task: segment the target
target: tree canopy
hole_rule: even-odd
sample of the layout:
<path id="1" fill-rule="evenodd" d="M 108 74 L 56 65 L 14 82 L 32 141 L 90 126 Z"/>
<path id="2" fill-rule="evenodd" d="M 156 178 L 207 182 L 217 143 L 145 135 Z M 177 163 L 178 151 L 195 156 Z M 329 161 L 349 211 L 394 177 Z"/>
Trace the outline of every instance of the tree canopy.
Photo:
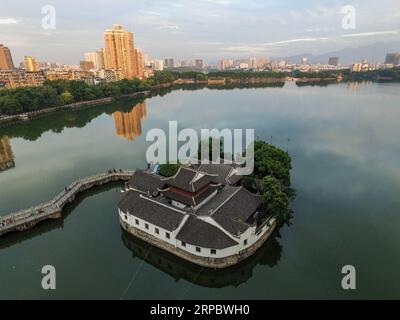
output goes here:
<path id="1" fill-rule="evenodd" d="M 166 163 L 168 164 L 160 164 L 158 173 L 162 176 L 166 177 L 170 177 L 175 175 L 179 169 L 180 168 L 180 164 L 172 164 Z"/>
<path id="2" fill-rule="evenodd" d="M 295 192 L 291 185 L 290 170 L 291 172 L 291 158 L 288 153 L 274 146 L 263 141 L 255 141 L 254 146 L 254 171 L 251 176 L 247 176 L 242 179 L 242 185 L 252 192 L 259 192 L 263 199 L 265 209 L 267 213 L 276 216 L 280 223 L 288 222 L 291 217 L 289 206 L 289 202 L 295 196 Z"/>

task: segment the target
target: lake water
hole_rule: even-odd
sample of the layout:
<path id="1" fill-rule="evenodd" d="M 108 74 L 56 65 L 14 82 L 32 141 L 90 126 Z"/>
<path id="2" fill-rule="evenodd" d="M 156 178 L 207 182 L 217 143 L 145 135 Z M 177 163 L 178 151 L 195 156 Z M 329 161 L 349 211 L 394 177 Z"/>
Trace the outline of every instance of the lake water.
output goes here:
<path id="1" fill-rule="evenodd" d="M 0 238 L 0 299 L 25 298 L 200 299 L 349 298 L 400 298 L 400 93 L 400 84 L 342 84 L 325 87 L 299 87 L 289 82 L 283 88 L 177 91 L 161 96 L 152 97 L 141 103 L 129 101 L 68 113 L 60 113 L 25 124 L 0 129 L 0 160 L 14 162 L 16 167 L 0 172 L 0 215 L 48 200 L 75 179 L 105 171 L 109 168 L 143 168 L 145 164 L 145 133 L 153 127 L 167 129 L 169 120 L 177 120 L 180 128 L 255 128 L 257 137 L 270 141 L 284 149 L 288 147 L 293 160 L 292 180 L 298 194 L 291 206 L 294 211 L 294 219 L 252 257 L 242 264 L 228 270 L 212 271 L 195 267 L 123 233 L 118 223 L 117 208 L 119 185 L 114 184 L 85 193 L 66 211 L 63 220 L 42 223 L 33 230 Z M 45 265 L 55 265 L 57 272 L 57 290 L 44 292 L 41 287 L 41 268 Z M 341 286 L 341 270 L 344 265 L 354 265 L 357 272 L 357 291 L 344 291 Z"/>

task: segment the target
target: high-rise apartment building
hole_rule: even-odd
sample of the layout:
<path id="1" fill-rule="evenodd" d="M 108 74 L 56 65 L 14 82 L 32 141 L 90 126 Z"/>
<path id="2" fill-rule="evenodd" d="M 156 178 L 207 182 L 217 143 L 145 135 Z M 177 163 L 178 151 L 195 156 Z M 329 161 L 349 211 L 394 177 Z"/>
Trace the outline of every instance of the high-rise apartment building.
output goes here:
<path id="1" fill-rule="evenodd" d="M 224 70 L 229 69 L 233 67 L 234 61 L 232 60 L 220 60 L 218 63 L 218 69 L 220 70 Z"/>
<path id="2" fill-rule="evenodd" d="M 152 64 L 152 68 L 156 71 L 163 71 L 164 67 L 164 61 L 162 60 L 156 59 L 154 60 L 153 60 Z"/>
<path id="3" fill-rule="evenodd" d="M 256 69 L 262 69 L 266 67 L 268 63 L 268 59 L 267 58 L 259 57 L 254 57 L 249 59 L 249 68 Z"/>
<path id="4" fill-rule="evenodd" d="M 150 67 L 151 65 L 151 60 L 149 54 L 145 53 L 142 53 L 142 58 L 144 67 Z"/>
<path id="5" fill-rule="evenodd" d="M 175 60 L 172 58 L 167 58 L 166 60 L 165 58 L 164 65 L 167 68 L 175 68 Z"/>
<path id="6" fill-rule="evenodd" d="M 88 52 L 84 54 L 84 61 L 92 63 L 95 69 L 96 67 L 96 70 L 98 65 L 97 58 L 97 52 Z"/>
<path id="7" fill-rule="evenodd" d="M 100 48 L 102 49 L 97 50 L 97 67 L 98 69 L 102 69 L 105 68 L 105 52 L 104 48 Z"/>
<path id="8" fill-rule="evenodd" d="M 204 66 L 203 60 L 201 59 L 196 59 L 194 64 L 196 69 L 198 69 L 202 70 Z"/>
<path id="9" fill-rule="evenodd" d="M 93 62 L 91 61 L 80 61 L 80 69 L 84 71 L 87 71 L 95 69 L 95 66 Z"/>
<path id="10" fill-rule="evenodd" d="M 361 72 L 362 70 L 362 68 L 363 64 L 361 63 L 356 63 L 352 65 L 352 71 L 355 72 Z"/>
<path id="11" fill-rule="evenodd" d="M 253 57 L 249 59 L 249 67 L 253 69 L 257 68 L 257 58 Z"/>
<path id="12" fill-rule="evenodd" d="M 396 66 L 400 65 L 400 52 L 396 52 L 398 53 L 388 53 L 386 57 L 385 64 L 393 64 L 391 65 Z"/>
<path id="13" fill-rule="evenodd" d="M 113 29 L 106 30 L 104 34 L 105 46 L 105 68 L 109 69 L 113 69 L 119 71 L 122 78 L 131 79 L 135 77 L 140 77 L 140 74 L 137 73 L 138 68 L 135 65 L 134 36 L 133 38 L 133 32 L 125 31 L 121 25 L 116 24 Z"/>
<path id="14" fill-rule="evenodd" d="M 339 62 L 339 58 L 337 57 L 330 57 L 328 63 L 328 65 L 333 66 L 338 66 Z"/>
<path id="15" fill-rule="evenodd" d="M 9 70 L 14 69 L 14 66 L 12 58 L 11 53 L 8 47 L 3 46 L 5 45 L 0 44 L 0 70 Z"/>
<path id="16" fill-rule="evenodd" d="M 25 70 L 31 72 L 35 72 L 39 71 L 39 65 L 36 59 L 31 56 L 25 56 L 24 59 L 24 64 Z"/>
<path id="17" fill-rule="evenodd" d="M 142 52 L 139 48 L 135 48 L 134 51 L 134 70 L 136 77 L 138 77 L 140 80 L 143 76 L 143 71 L 144 67 L 143 56 Z"/>
<path id="18" fill-rule="evenodd" d="M 89 52 L 85 53 L 85 61 L 89 61 L 93 63 L 95 69 L 102 69 L 105 67 L 104 62 L 104 50 L 102 49 L 92 52 Z"/>

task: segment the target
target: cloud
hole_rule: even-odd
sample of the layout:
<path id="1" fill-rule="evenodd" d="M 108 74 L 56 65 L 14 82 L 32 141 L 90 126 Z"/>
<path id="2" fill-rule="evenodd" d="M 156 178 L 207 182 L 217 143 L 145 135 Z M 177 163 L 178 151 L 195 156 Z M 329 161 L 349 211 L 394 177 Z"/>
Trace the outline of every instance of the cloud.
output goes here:
<path id="1" fill-rule="evenodd" d="M 169 30 L 178 30 L 180 29 L 178 25 L 163 25 L 159 27 L 160 29 Z"/>
<path id="2" fill-rule="evenodd" d="M 236 45 L 220 48 L 221 51 L 233 52 L 254 53 L 260 53 L 264 51 L 270 51 L 276 49 L 275 47 L 281 47 L 287 45 L 299 43 L 315 42 L 320 41 L 325 41 L 329 39 L 325 37 L 321 38 L 304 38 L 292 39 L 274 42 L 253 44 L 242 44 Z"/>
<path id="3" fill-rule="evenodd" d="M 18 24 L 18 20 L 17 20 L 13 18 L 0 18 L 0 25 L 7 25 L 14 24 Z"/>
<path id="4" fill-rule="evenodd" d="M 301 38 L 297 39 L 285 40 L 282 41 L 267 43 L 264 45 L 275 45 L 288 44 L 292 43 L 303 42 L 317 41 L 320 39 L 316 38 Z"/>
<path id="5" fill-rule="evenodd" d="M 391 31 L 383 31 L 369 32 L 350 34 L 345 34 L 340 37 L 366 37 L 375 36 L 394 35 L 398 35 L 399 33 L 400 32 L 393 30 L 389 30 Z"/>

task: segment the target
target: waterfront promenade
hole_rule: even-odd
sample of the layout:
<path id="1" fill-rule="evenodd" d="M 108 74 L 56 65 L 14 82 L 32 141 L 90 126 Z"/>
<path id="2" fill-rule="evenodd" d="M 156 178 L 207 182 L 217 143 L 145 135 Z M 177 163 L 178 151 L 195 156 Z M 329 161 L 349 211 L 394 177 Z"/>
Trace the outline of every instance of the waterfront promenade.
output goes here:
<path id="1" fill-rule="evenodd" d="M 69 203 L 73 202 L 77 195 L 83 191 L 115 181 L 128 181 L 135 171 L 131 170 L 109 169 L 107 172 L 78 180 L 65 187 L 64 190 L 57 195 L 50 201 L 16 212 L 4 216 L 0 216 L 0 236 L 13 231 L 23 231 L 34 227 L 38 222 L 49 219 L 56 219 L 61 218 L 63 208 Z"/>

